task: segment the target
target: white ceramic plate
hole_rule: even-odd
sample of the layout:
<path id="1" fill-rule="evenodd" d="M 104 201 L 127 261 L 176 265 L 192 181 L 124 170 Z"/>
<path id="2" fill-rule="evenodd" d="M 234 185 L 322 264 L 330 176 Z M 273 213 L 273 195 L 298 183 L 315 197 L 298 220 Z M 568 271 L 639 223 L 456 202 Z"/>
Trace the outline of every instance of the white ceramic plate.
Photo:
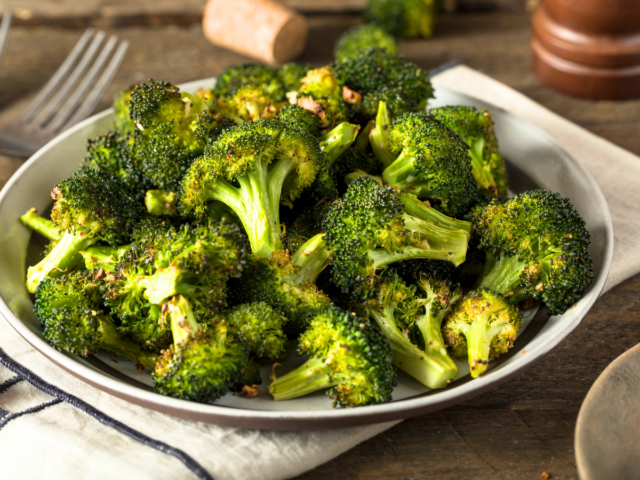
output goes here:
<path id="1" fill-rule="evenodd" d="M 547 134 L 529 123 L 485 102 L 446 89 L 439 89 L 430 107 L 459 104 L 488 108 L 493 114 L 502 153 L 509 162 L 512 189 L 516 192 L 538 187 L 551 189 L 569 197 L 585 220 L 592 239 L 590 252 L 594 260 L 595 278 L 584 298 L 564 315 L 547 318 L 545 310 L 527 312 L 526 325 L 510 353 L 494 362 L 489 372 L 477 379 L 470 379 L 466 362 L 459 362 L 460 371 L 454 382 L 445 389 L 432 391 L 402 373 L 391 403 L 351 409 L 332 409 L 330 400 L 321 392 L 291 401 L 273 402 L 265 391 L 255 399 L 228 395 L 211 404 L 198 404 L 159 395 L 152 392 L 150 372 L 138 373 L 128 360 L 101 354 L 87 359 L 58 352 L 44 341 L 40 325 L 33 311 L 32 300 L 24 286 L 28 257 L 32 259 L 37 245 L 30 240 L 31 232 L 19 222 L 18 217 L 34 206 L 42 213 L 51 206 L 50 190 L 60 181 L 74 172 L 83 158 L 87 139 L 104 133 L 110 129 L 113 121 L 111 111 L 105 111 L 90 118 L 50 142 L 20 168 L 0 193 L 0 312 L 27 341 L 56 364 L 95 387 L 136 404 L 180 417 L 232 426 L 275 429 L 310 429 L 344 427 L 407 418 L 452 406 L 493 388 L 521 373 L 545 356 L 575 328 L 596 300 L 605 282 L 611 262 L 613 243 L 611 219 L 605 200 L 597 185 L 584 168 Z M 215 79 L 205 79 L 180 86 L 185 92 L 212 85 Z M 282 374 L 299 363 L 300 359 L 292 358 L 278 371 Z M 264 367 L 263 379 L 267 381 L 268 367 Z"/>

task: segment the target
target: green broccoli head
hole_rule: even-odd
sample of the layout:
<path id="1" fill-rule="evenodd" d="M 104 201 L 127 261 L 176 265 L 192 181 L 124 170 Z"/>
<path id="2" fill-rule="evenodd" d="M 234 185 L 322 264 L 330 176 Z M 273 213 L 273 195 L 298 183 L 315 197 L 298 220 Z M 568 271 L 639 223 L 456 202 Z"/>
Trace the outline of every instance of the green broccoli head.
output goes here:
<path id="1" fill-rule="evenodd" d="M 551 315 L 563 313 L 583 296 L 593 278 L 592 261 L 588 251 L 590 236 L 584 221 L 568 199 L 548 190 L 532 190 L 518 195 L 504 203 L 495 198 L 486 206 L 475 207 L 469 215 L 474 227 L 474 234 L 479 240 L 479 248 L 498 260 L 481 282 L 480 286 L 500 292 L 514 302 L 530 298 L 545 301 Z"/>
<path id="2" fill-rule="evenodd" d="M 510 304 L 503 295 L 481 288 L 467 294 L 453 309 L 452 313 L 447 318 L 442 330 L 445 342 L 454 356 L 461 357 L 467 356 L 471 370 L 471 377 L 476 378 L 487 370 L 489 361 L 505 353 L 512 347 L 522 323 L 522 316 L 516 307 Z"/>
<path id="3" fill-rule="evenodd" d="M 342 89 L 335 77 L 333 69 L 329 66 L 325 66 L 317 69 L 309 70 L 306 75 L 301 81 L 302 85 L 296 94 L 295 99 L 291 98 L 289 100 L 312 112 L 321 120 L 323 128 L 331 128 L 336 124 L 348 120 L 349 116 L 348 114 L 347 103 L 343 100 Z"/>
<path id="4" fill-rule="evenodd" d="M 34 310 L 44 328 L 44 337 L 53 347 L 61 351 L 84 356 L 92 355 L 103 349 L 125 357 L 151 370 L 155 362 L 155 356 L 143 353 L 137 344 L 120 337 L 112 320 L 102 310 L 101 286 L 88 272 L 79 272 L 64 277 L 54 278 L 46 278 L 40 282 L 35 293 L 36 300 Z"/>
<path id="5" fill-rule="evenodd" d="M 327 246 L 333 251 L 332 274 L 334 282 L 343 292 L 354 300 L 370 298 L 374 292 L 377 273 L 386 266 L 398 262 L 415 259 L 445 260 L 457 265 L 464 262 L 470 236 L 470 223 L 452 219 L 414 198 L 401 194 L 393 188 L 380 186 L 375 180 L 367 176 L 362 176 L 353 181 L 345 194 L 328 212 L 323 226 Z"/>
<path id="6" fill-rule="evenodd" d="M 249 359 L 245 365 L 241 370 L 241 375 L 230 388 L 232 392 L 239 393 L 247 390 L 247 386 L 251 392 L 260 393 L 254 389 L 255 387 L 261 385 L 262 381 L 260 369 L 260 364 L 253 359 Z"/>
<path id="7" fill-rule="evenodd" d="M 342 61 L 347 58 L 356 58 L 363 49 L 374 47 L 379 47 L 387 50 L 395 54 L 397 50 L 395 39 L 379 26 L 372 24 L 365 24 L 351 29 L 341 36 L 336 45 L 334 51 L 335 60 Z"/>
<path id="8" fill-rule="evenodd" d="M 479 111 L 475 107 L 459 106 L 448 106 L 429 110 L 430 113 L 461 137 L 469 147 L 469 152 L 473 173 L 481 193 L 495 196 L 499 195 L 506 198 L 508 191 L 508 181 L 505 163 L 498 150 L 498 142 L 495 134 L 493 121 L 489 112 L 484 109 Z"/>
<path id="9" fill-rule="evenodd" d="M 389 148 L 391 153 L 397 156 L 396 160 L 383 171 L 384 181 L 420 198 L 437 201 L 440 209 L 448 215 L 460 216 L 466 213 L 477 201 L 477 185 L 472 173 L 471 160 L 468 155 L 468 147 L 459 136 L 430 114 L 404 114 L 393 122 L 389 136 Z"/>
<path id="10" fill-rule="evenodd" d="M 225 96 L 219 97 L 212 105 L 212 109 L 232 119 L 238 124 L 254 121 L 263 118 L 274 118 L 282 104 L 269 94 L 261 87 L 254 85 L 244 85 L 237 88 Z"/>
<path id="11" fill-rule="evenodd" d="M 345 151 L 331 166 L 332 174 L 336 180 L 340 193 L 343 194 L 346 190 L 345 176 L 359 170 L 371 175 L 379 175 L 381 172 L 381 164 L 373 153 L 367 150 L 363 150 L 352 146 Z"/>
<path id="12" fill-rule="evenodd" d="M 302 366 L 273 381 L 268 388 L 275 400 L 285 400 L 298 397 L 321 389 L 330 388 L 327 393 L 333 398 L 334 406 L 353 407 L 381 403 L 390 401 L 392 392 L 397 382 L 395 371 L 392 364 L 392 351 L 379 330 L 364 320 L 334 307 L 330 307 L 314 317 L 311 321 L 308 329 L 300 338 L 299 347 L 300 353 L 313 357 Z"/>
<path id="13" fill-rule="evenodd" d="M 284 87 L 285 92 L 290 92 L 298 90 L 302 85 L 301 80 L 306 76 L 307 72 L 313 68 L 313 67 L 307 64 L 299 64 L 295 62 L 290 62 L 283 65 L 278 71 L 278 76 Z"/>
<path id="14" fill-rule="evenodd" d="M 170 319 L 174 340 L 173 345 L 162 354 L 158 360 L 153 375 L 155 381 L 154 391 L 161 394 L 198 402 L 211 402 L 223 396 L 238 379 L 244 366 L 248 362 L 247 351 L 228 332 L 224 322 L 220 322 L 204 334 L 188 302 L 183 296 L 178 296 L 165 304 L 165 313 Z"/>
<path id="15" fill-rule="evenodd" d="M 226 320 L 230 333 L 241 341 L 252 354 L 259 358 L 278 359 L 285 351 L 287 338 L 283 331 L 284 322 L 281 316 L 267 304 L 263 302 L 255 302 L 236 306 L 217 316 Z"/>
<path id="16" fill-rule="evenodd" d="M 314 136 L 318 136 L 320 134 L 321 122 L 319 118 L 314 114 L 312 112 L 297 105 L 286 105 L 279 112 L 277 118 L 280 121 L 287 127 L 302 129 Z"/>
<path id="17" fill-rule="evenodd" d="M 130 105 L 132 92 L 134 87 L 133 86 L 119 92 L 115 97 L 113 105 L 114 114 L 116 118 L 114 124 L 116 131 L 121 134 L 130 133 L 134 131 L 136 127 L 130 116 L 129 107 Z"/>
<path id="18" fill-rule="evenodd" d="M 217 77 L 215 85 L 211 93 L 214 98 L 227 96 L 240 87 L 248 85 L 253 85 L 258 87 L 268 95 L 278 101 L 284 101 L 286 92 L 279 74 L 278 69 L 268 66 L 250 63 L 242 63 L 228 68 Z M 294 70 L 291 66 L 287 70 Z"/>
<path id="19" fill-rule="evenodd" d="M 370 0 L 364 14 L 365 21 L 379 26 L 390 34 L 398 38 L 407 38 L 430 37 L 434 34 L 441 2 L 437 0 Z"/>

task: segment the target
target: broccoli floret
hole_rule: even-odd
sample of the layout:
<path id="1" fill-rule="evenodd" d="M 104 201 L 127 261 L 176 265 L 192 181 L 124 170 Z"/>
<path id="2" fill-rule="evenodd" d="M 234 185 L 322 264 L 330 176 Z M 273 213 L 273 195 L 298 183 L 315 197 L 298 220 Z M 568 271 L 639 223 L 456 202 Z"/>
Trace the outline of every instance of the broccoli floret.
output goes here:
<path id="1" fill-rule="evenodd" d="M 296 210 L 295 214 L 288 220 L 285 220 L 285 229 L 283 232 L 282 239 L 284 247 L 290 251 L 295 252 L 307 241 L 318 234 L 322 233 L 322 223 L 331 205 L 331 201 L 325 200 L 320 200 L 319 202 L 306 206 L 301 209 Z"/>
<path id="2" fill-rule="evenodd" d="M 295 62 L 290 62 L 283 65 L 278 71 L 278 76 L 284 87 L 284 92 L 290 92 L 298 90 L 302 85 L 302 79 L 306 76 L 307 72 L 313 68 L 312 66 L 305 64 L 299 64 Z"/>
<path id="3" fill-rule="evenodd" d="M 228 68 L 217 77 L 215 85 L 211 93 L 214 98 L 231 95 L 230 94 L 241 86 L 252 85 L 258 87 L 276 101 L 284 101 L 286 92 L 279 74 L 278 69 L 268 66 L 249 63 L 242 63 Z M 288 66 L 287 72 L 292 74 L 294 69 Z"/>
<path id="4" fill-rule="evenodd" d="M 467 258 L 463 264 L 458 267 L 447 261 L 427 259 L 408 260 L 400 262 L 394 263 L 391 267 L 406 283 L 416 283 L 419 279 L 430 278 L 439 281 L 447 282 L 449 284 L 455 283 L 458 277 L 460 269 L 467 264 L 468 260 L 469 252 L 467 252 Z"/>
<path id="5" fill-rule="evenodd" d="M 121 134 L 130 133 L 136 129 L 135 124 L 131 118 L 129 110 L 131 100 L 131 96 L 134 87 L 133 86 L 119 92 L 115 97 L 113 107 L 115 118 L 114 125 L 117 132 Z"/>
<path id="6" fill-rule="evenodd" d="M 351 183 L 344 197 L 334 204 L 327 214 L 323 227 L 327 246 L 333 251 L 332 272 L 334 283 L 348 296 L 355 300 L 370 298 L 374 292 L 376 272 L 393 263 L 415 259 L 445 260 L 457 266 L 465 261 L 471 226 L 469 222 L 452 219 L 408 195 L 404 195 L 389 187 L 383 187 L 370 177 L 364 175 Z"/>
<path id="7" fill-rule="evenodd" d="M 345 194 L 347 184 L 345 181 L 345 177 L 350 174 L 359 170 L 370 175 L 378 175 L 382 172 L 380 163 L 374 154 L 367 150 L 363 150 L 352 146 L 345 151 L 332 166 L 332 173 L 336 180 L 340 194 Z"/>
<path id="8" fill-rule="evenodd" d="M 235 225 L 222 223 L 195 226 L 184 225 L 178 229 L 172 227 L 160 228 L 135 244 L 117 267 L 115 277 L 106 283 L 105 300 L 113 315 L 121 320 L 120 330 L 150 350 L 157 351 L 170 343 L 170 332 L 163 321 L 161 314 L 162 305 L 174 295 L 183 295 L 189 300 L 198 317 L 207 318 L 226 306 L 226 282 L 229 277 L 239 277 L 243 269 L 248 248 L 245 237 Z"/>
<path id="9" fill-rule="evenodd" d="M 338 61 L 342 61 L 347 58 L 356 58 L 363 49 L 374 47 L 379 47 L 385 49 L 394 54 L 397 52 L 397 46 L 394 38 L 383 29 L 376 25 L 370 24 L 364 25 L 352 28 L 343 34 L 338 41 L 334 50 L 334 56 Z"/>
<path id="10" fill-rule="evenodd" d="M 390 401 L 393 389 L 397 383 L 395 371 L 392 365 L 392 351 L 378 329 L 362 319 L 342 311 L 335 307 L 331 307 L 315 316 L 310 323 L 308 330 L 300 337 L 299 350 L 300 355 L 310 355 L 311 359 L 296 369 L 272 381 L 268 389 L 276 401 L 296 398 L 320 390 L 330 388 L 328 393 L 333 399 L 334 406 L 353 407 L 382 403 Z"/>
<path id="11" fill-rule="evenodd" d="M 472 173 L 471 160 L 468 154 L 468 146 L 459 136 L 431 115 L 411 113 L 397 118 L 391 126 L 389 137 L 389 151 L 397 157 L 383 172 L 382 176 L 385 183 L 399 188 L 420 198 L 438 202 L 438 207 L 447 215 L 460 216 L 466 213 L 478 200 L 477 185 Z"/>
<path id="12" fill-rule="evenodd" d="M 469 147 L 469 153 L 473 174 L 477 182 L 481 194 L 506 197 L 508 193 L 508 181 L 505 163 L 498 150 L 498 143 L 494 129 L 494 123 L 489 112 L 484 109 L 478 111 L 475 107 L 459 106 L 450 106 L 439 108 L 431 109 L 430 113 L 461 137 Z"/>
<path id="13" fill-rule="evenodd" d="M 85 250 L 78 252 L 82 255 L 86 267 L 92 270 L 97 270 L 101 269 L 108 274 L 109 273 L 114 273 L 118 265 L 130 251 L 132 246 L 131 244 L 116 248 L 105 245 L 95 245 L 90 247 Z"/>
<path id="14" fill-rule="evenodd" d="M 370 0 L 364 14 L 365 21 L 379 26 L 392 35 L 398 38 L 407 38 L 430 37 L 434 34 L 437 21 L 437 16 L 442 2 L 438 0 Z"/>
<path id="15" fill-rule="evenodd" d="M 187 300 L 182 296 L 177 296 L 165 304 L 165 313 L 169 318 L 173 335 L 173 344 L 159 358 L 153 374 L 155 392 L 182 399 L 200 402 L 211 402 L 223 396 L 238 379 L 244 366 L 248 362 L 247 353 L 240 343 L 228 334 L 227 328 L 224 322 L 219 322 L 205 333 L 198 322 Z"/>
<path id="16" fill-rule="evenodd" d="M 334 66 L 335 76 L 339 84 L 359 93 L 363 97 L 361 102 L 357 102 L 351 105 L 352 115 L 356 117 L 360 123 L 368 121 L 376 116 L 379 102 L 384 100 L 392 118 L 406 112 L 418 112 L 423 111 L 429 98 L 434 98 L 433 89 L 427 72 L 410 62 L 405 61 L 403 57 L 394 54 L 382 48 L 370 48 L 360 52 L 356 58 L 347 58 L 342 61 L 338 61 Z"/>
<path id="17" fill-rule="evenodd" d="M 132 196 L 137 200 L 143 200 L 146 190 L 153 188 L 153 184 L 144 177 L 140 161 L 133 154 L 133 139 L 131 134 L 120 135 L 114 132 L 109 133 L 87 141 L 87 155 L 80 170 L 92 169 L 102 169 L 119 178 L 130 190 Z"/>
<path id="18" fill-rule="evenodd" d="M 404 371 L 429 388 L 444 388 L 455 375 L 457 371 L 456 365 L 446 352 L 442 336 L 438 337 L 441 343 L 436 345 L 438 338 L 437 334 L 433 331 L 437 322 L 429 312 L 430 303 L 424 299 L 417 300 L 414 287 L 409 287 L 393 272 L 383 274 L 380 280 L 376 298 L 369 300 L 365 303 L 365 308 L 369 316 L 373 318 L 393 350 L 393 362 L 395 366 Z M 408 336 L 409 329 L 414 327 L 415 317 L 419 317 L 419 323 L 426 328 L 428 335 L 427 349 L 422 350 L 415 345 Z M 426 315 L 419 314 L 424 304 L 427 309 Z M 433 341 L 433 346 L 428 343 Z"/>
<path id="19" fill-rule="evenodd" d="M 472 377 L 476 378 L 487 370 L 488 362 L 505 353 L 512 347 L 523 320 L 522 316 L 516 307 L 512 306 L 501 294 L 483 288 L 470 292 L 454 307 L 452 313 L 448 316 L 442 330 L 445 342 L 454 356 L 459 357 L 468 357 Z"/>
<path id="20" fill-rule="evenodd" d="M 244 85 L 234 90 L 226 96 L 221 97 L 212 105 L 212 109 L 232 119 L 238 124 L 254 121 L 263 118 L 275 118 L 279 110 L 285 104 L 276 100 L 271 96 L 258 86 L 252 85 Z"/>
<path id="21" fill-rule="evenodd" d="M 52 213 L 52 223 L 64 233 L 55 246 L 42 261 L 28 269 L 27 278 L 27 288 L 32 294 L 41 280 L 48 276 L 56 277 L 69 272 L 83 260 L 79 252 L 101 240 L 115 246 L 126 243 L 132 230 L 144 213 L 141 205 L 131 197 L 125 185 L 117 178 L 102 170 L 89 169 L 83 172 L 77 173 L 62 181 L 51 193 L 55 201 Z"/>
<path id="22" fill-rule="evenodd" d="M 148 213 L 158 216 L 161 215 L 166 215 L 170 216 L 177 215 L 177 197 L 176 193 L 162 190 L 148 190 L 144 198 L 145 205 Z"/>
<path id="23" fill-rule="evenodd" d="M 240 376 L 230 388 L 231 392 L 242 392 L 247 390 L 247 386 L 251 392 L 258 386 L 262 384 L 262 380 L 260 370 L 260 365 L 254 359 L 249 359 L 247 363 L 242 367 Z"/>
<path id="24" fill-rule="evenodd" d="M 315 138 L 302 131 L 285 127 L 279 121 L 261 119 L 224 132 L 215 144 L 206 148 L 204 154 L 196 160 L 183 180 L 180 196 L 179 210 L 183 216 L 193 215 L 200 217 L 207 217 L 207 203 L 214 200 L 220 201 L 232 209 L 242 223 L 250 241 L 253 253 L 267 257 L 274 251 L 283 249 L 280 234 L 280 204 L 291 205 L 304 189 L 312 184 L 325 159 Z"/>
<path id="25" fill-rule="evenodd" d="M 62 238 L 63 234 L 60 228 L 55 226 L 51 221 L 37 214 L 36 208 L 32 208 L 19 218 L 23 224 L 44 237 L 49 240 L 56 241 L 60 240 Z"/>
<path id="26" fill-rule="evenodd" d="M 338 83 L 331 67 L 326 66 L 318 69 L 310 70 L 305 77 L 301 80 L 302 86 L 294 95 L 290 95 L 289 101 L 298 105 L 314 113 L 320 119 L 323 128 L 330 128 L 338 123 L 346 121 L 349 119 L 347 104 L 343 99 L 342 88 Z"/>
<path id="27" fill-rule="evenodd" d="M 302 129 L 314 136 L 320 135 L 321 123 L 320 119 L 314 114 L 312 112 L 297 105 L 285 105 L 279 112 L 277 118 L 280 121 L 286 126 L 290 128 L 295 128 Z"/>
<path id="28" fill-rule="evenodd" d="M 478 206 L 468 215 L 473 224 L 474 234 L 479 240 L 479 248 L 487 252 L 488 272 L 480 282 L 480 286 L 504 294 L 512 303 L 518 303 L 528 298 L 542 300 L 546 303 L 550 315 L 562 314 L 583 296 L 593 278 L 593 262 L 588 252 L 590 237 L 584 221 L 568 199 L 548 190 L 533 190 L 517 195 L 506 203 L 494 198 L 486 207 Z"/>
<path id="29" fill-rule="evenodd" d="M 52 346 L 61 351 L 84 356 L 96 354 L 100 349 L 127 357 L 136 364 L 152 370 L 154 368 L 156 356 L 143 351 L 137 344 L 120 336 L 111 318 L 102 311 L 101 291 L 99 283 L 88 273 L 78 272 L 62 278 L 45 278 L 36 289 L 34 310 L 44 328 L 44 337 Z"/>

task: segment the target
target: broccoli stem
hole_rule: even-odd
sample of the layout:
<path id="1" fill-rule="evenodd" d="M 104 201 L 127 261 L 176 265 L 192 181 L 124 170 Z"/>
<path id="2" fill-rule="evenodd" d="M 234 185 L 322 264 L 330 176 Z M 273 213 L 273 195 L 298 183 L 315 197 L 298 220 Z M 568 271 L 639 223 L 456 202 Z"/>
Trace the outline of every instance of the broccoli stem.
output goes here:
<path id="1" fill-rule="evenodd" d="M 425 343 L 425 352 L 430 355 L 440 360 L 444 365 L 448 365 L 456 373 L 458 368 L 452 358 L 448 355 L 441 330 L 443 320 L 449 311 L 448 309 L 443 309 L 439 311 L 434 311 L 433 306 L 433 302 L 435 294 L 431 294 L 424 304 L 425 310 L 425 315 L 421 316 L 416 320 L 416 324 L 424 339 Z"/>
<path id="2" fill-rule="evenodd" d="M 332 165 L 341 154 L 355 142 L 360 126 L 344 122 L 343 122 L 325 134 L 317 138 L 321 149 L 325 154 L 329 165 Z"/>
<path id="3" fill-rule="evenodd" d="M 178 295 L 163 305 L 163 313 L 170 315 L 172 334 L 173 334 L 174 344 L 176 347 L 188 339 L 199 330 L 200 327 L 188 301 L 182 295 Z"/>
<path id="4" fill-rule="evenodd" d="M 106 271 L 114 271 L 115 266 L 117 265 L 127 252 L 131 251 L 132 245 L 126 245 L 116 249 L 109 246 L 93 246 L 79 252 L 82 256 L 87 267 L 91 269 L 98 269 L 102 268 Z"/>
<path id="5" fill-rule="evenodd" d="M 369 140 L 375 155 L 385 169 L 395 161 L 396 157 L 390 152 L 389 141 L 389 133 L 391 122 L 385 102 L 381 101 L 379 103 L 374 127 L 369 134 Z"/>
<path id="6" fill-rule="evenodd" d="M 177 197 L 176 193 L 160 190 L 148 190 L 145 196 L 145 203 L 148 213 L 158 216 L 161 215 L 176 215 L 177 213 L 176 209 Z"/>
<path id="7" fill-rule="evenodd" d="M 471 222 L 460 220 L 450 217 L 443 213 L 429 206 L 428 202 L 424 202 L 412 196 L 406 195 L 401 195 L 400 198 L 403 203 L 405 212 L 413 216 L 418 218 L 452 230 L 464 230 L 470 237 L 472 226 Z"/>
<path id="8" fill-rule="evenodd" d="M 168 298 L 175 295 L 184 295 L 191 296 L 197 293 L 200 287 L 194 285 L 188 282 L 195 278 L 190 272 L 186 272 L 171 264 L 169 267 L 159 269 L 152 275 L 147 277 L 141 276 L 136 279 L 137 285 L 141 288 L 145 288 L 145 295 L 151 304 L 161 305 Z"/>
<path id="9" fill-rule="evenodd" d="M 330 375 L 330 368 L 321 358 L 313 357 L 299 367 L 281 377 L 273 380 L 269 387 L 269 391 L 275 401 L 287 400 L 300 397 L 322 389 L 331 388 L 339 383 L 331 380 Z"/>
<path id="10" fill-rule="evenodd" d="M 123 339 L 118 333 L 115 325 L 107 318 L 98 315 L 99 323 L 99 332 L 101 337 L 100 342 L 100 348 L 120 356 L 124 356 L 136 364 L 140 364 L 145 368 L 149 370 L 154 370 L 158 355 L 143 351 L 139 345 L 131 340 Z"/>
<path id="11" fill-rule="evenodd" d="M 99 237 L 90 237 L 82 232 L 75 234 L 67 231 L 45 258 L 36 265 L 29 268 L 27 274 L 27 288 L 30 293 L 34 293 L 41 280 L 48 276 L 52 277 L 56 277 L 67 273 L 79 264 L 83 259 L 78 251 L 84 250 L 97 242 Z"/>
<path id="12" fill-rule="evenodd" d="M 531 297 L 531 295 L 524 292 L 524 290 L 520 285 L 521 276 L 525 268 L 526 263 L 519 260 L 517 256 L 508 256 L 504 255 L 498 259 L 488 254 L 485 265 L 490 269 L 480 282 L 479 286 L 502 294 L 509 299 L 511 303 L 518 303 Z M 482 273 L 485 274 L 485 269 Z"/>
<path id="13" fill-rule="evenodd" d="M 385 306 L 383 312 L 379 312 L 374 309 L 369 310 L 393 350 L 393 364 L 410 375 L 417 380 L 430 388 L 444 388 L 457 372 L 457 368 L 450 358 L 446 361 L 439 356 L 433 356 L 421 350 L 410 342 L 399 329 L 394 319 L 394 306 Z"/>
<path id="14" fill-rule="evenodd" d="M 398 157 L 388 166 L 383 170 L 382 175 L 385 184 L 393 185 L 405 191 L 420 197 L 435 198 L 435 197 L 427 182 L 418 179 L 414 176 L 415 172 L 415 165 L 416 161 L 412 147 L 405 147 Z"/>
<path id="15" fill-rule="evenodd" d="M 496 183 L 491 173 L 491 169 L 490 164 L 484 161 L 484 150 L 486 146 L 486 141 L 484 137 L 480 137 L 470 145 L 469 154 L 471 159 L 472 173 L 480 189 L 489 192 L 494 196 L 497 196 L 497 188 Z"/>
<path id="16" fill-rule="evenodd" d="M 291 263 L 296 266 L 300 267 L 299 271 L 288 279 L 296 285 L 304 283 L 315 283 L 319 275 L 329 264 L 333 250 L 327 247 L 324 238 L 324 234 L 320 233 L 305 242 L 291 257 Z"/>
<path id="17" fill-rule="evenodd" d="M 49 240 L 55 241 L 59 240 L 62 236 L 60 229 L 54 225 L 51 221 L 42 217 L 36 213 L 35 209 L 32 209 L 20 217 L 20 221 L 25 225 Z"/>
<path id="18" fill-rule="evenodd" d="M 499 324 L 495 326 L 490 326 L 491 313 L 479 316 L 471 323 L 464 323 L 460 325 L 460 331 L 465 336 L 467 344 L 468 358 L 472 377 L 476 378 L 487 370 L 490 357 L 491 345 L 493 339 L 505 329 L 505 324 Z"/>
<path id="19" fill-rule="evenodd" d="M 365 151 L 370 144 L 370 134 L 374 127 L 376 123 L 371 119 L 364 127 L 358 135 L 354 144 L 355 149 Z"/>

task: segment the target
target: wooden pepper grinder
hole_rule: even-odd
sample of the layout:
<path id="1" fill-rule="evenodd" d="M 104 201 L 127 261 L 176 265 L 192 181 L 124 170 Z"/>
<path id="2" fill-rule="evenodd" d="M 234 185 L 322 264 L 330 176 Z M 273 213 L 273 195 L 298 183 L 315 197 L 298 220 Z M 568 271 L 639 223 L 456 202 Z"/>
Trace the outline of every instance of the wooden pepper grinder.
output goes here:
<path id="1" fill-rule="evenodd" d="M 533 32 L 532 44 L 533 52 L 533 70 L 541 82 L 567 94 L 594 99 L 620 100 L 640 97 L 640 0 L 544 0 L 532 17 Z"/>

